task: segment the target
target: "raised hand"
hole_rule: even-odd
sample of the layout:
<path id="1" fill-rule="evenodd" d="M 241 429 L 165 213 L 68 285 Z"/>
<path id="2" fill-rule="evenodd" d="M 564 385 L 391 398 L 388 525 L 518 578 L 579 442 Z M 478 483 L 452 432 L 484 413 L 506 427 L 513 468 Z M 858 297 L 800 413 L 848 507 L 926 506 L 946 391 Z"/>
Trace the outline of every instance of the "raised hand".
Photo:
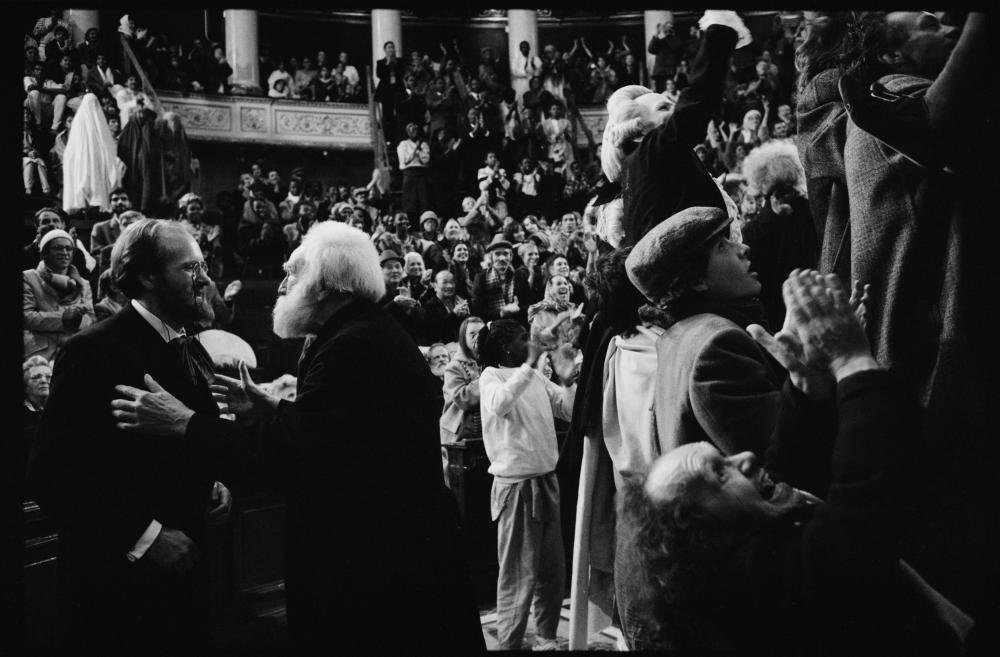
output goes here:
<path id="1" fill-rule="evenodd" d="M 229 517 L 232 504 L 232 496 L 229 490 L 222 482 L 216 481 L 214 484 L 210 499 L 210 505 L 207 511 L 207 515 L 208 523 L 214 525 L 221 524 L 227 521 Z"/>
<path id="2" fill-rule="evenodd" d="M 222 412 L 245 416 L 253 414 L 260 415 L 277 408 L 280 398 L 269 394 L 262 386 L 257 384 L 251 379 L 248 368 L 245 362 L 241 361 L 238 367 L 240 375 L 239 380 L 216 373 L 210 386 L 213 397 Z"/>
<path id="3" fill-rule="evenodd" d="M 801 272 L 796 269 L 783 284 L 783 294 L 791 323 L 803 344 L 813 347 L 828 361 L 830 371 L 838 381 L 856 371 L 878 367 L 860 322 L 852 309 L 847 291 L 835 274 L 821 275 L 814 271 Z"/>
<path id="4" fill-rule="evenodd" d="M 804 347 L 793 331 L 783 330 L 773 336 L 757 323 L 747 327 L 747 332 L 788 371 L 792 384 L 808 397 L 815 400 L 826 399 L 833 393 L 836 383 L 824 363 L 810 362 L 806 356 Z"/>
<path id="5" fill-rule="evenodd" d="M 554 350 L 549 353 L 554 373 L 564 386 L 571 386 L 578 379 L 579 371 L 575 362 L 577 350 L 568 344 L 562 344 Z"/>

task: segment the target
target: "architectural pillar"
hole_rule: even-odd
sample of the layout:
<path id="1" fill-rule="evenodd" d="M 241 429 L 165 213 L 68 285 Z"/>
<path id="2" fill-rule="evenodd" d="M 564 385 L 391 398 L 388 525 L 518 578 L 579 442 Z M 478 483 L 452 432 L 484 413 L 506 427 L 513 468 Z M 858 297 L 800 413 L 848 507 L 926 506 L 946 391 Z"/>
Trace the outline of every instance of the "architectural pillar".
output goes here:
<path id="1" fill-rule="evenodd" d="M 648 54 L 648 46 L 651 40 L 657 33 L 657 25 L 664 23 L 674 23 L 672 11 L 660 10 L 644 10 L 644 16 L 645 40 L 643 44 L 643 50 L 646 54 L 646 66 L 647 74 L 651 77 L 655 61 L 655 55 Z M 653 87 L 651 78 L 648 86 Z"/>
<path id="2" fill-rule="evenodd" d="M 225 9 L 223 13 L 224 19 L 226 59 L 233 70 L 229 80 L 230 84 L 246 88 L 260 88 L 258 45 L 258 14 L 257 10 Z"/>
<path id="3" fill-rule="evenodd" d="M 92 28 L 99 28 L 99 11 L 95 9 L 69 9 L 64 12 L 64 18 L 70 23 L 72 32 L 70 36 L 72 43 L 77 44 L 83 41 L 86 31 Z"/>
<path id="4" fill-rule="evenodd" d="M 401 17 L 400 9 L 371 9 L 372 60 L 371 65 L 374 82 L 377 86 L 378 82 L 376 74 L 376 62 L 385 57 L 383 47 L 386 42 L 392 41 L 395 46 L 397 58 L 405 60 L 402 42 Z M 358 71 L 363 75 L 364 71 Z"/>
<path id="5" fill-rule="evenodd" d="M 529 87 L 529 79 L 523 76 L 524 71 L 515 70 L 516 61 L 520 56 L 519 46 L 522 41 L 527 41 L 530 47 L 530 57 L 539 57 L 537 11 L 533 9 L 507 9 L 507 28 L 509 44 L 508 50 L 511 74 L 511 83 L 518 100 Z"/>

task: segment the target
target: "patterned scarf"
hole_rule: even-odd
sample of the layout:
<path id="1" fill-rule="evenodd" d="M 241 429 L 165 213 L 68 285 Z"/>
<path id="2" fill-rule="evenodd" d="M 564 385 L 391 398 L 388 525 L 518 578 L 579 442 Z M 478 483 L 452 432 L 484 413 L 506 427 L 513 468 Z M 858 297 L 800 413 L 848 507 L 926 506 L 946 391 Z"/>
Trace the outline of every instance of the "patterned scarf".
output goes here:
<path id="1" fill-rule="evenodd" d="M 497 272 L 495 268 L 491 267 L 486 274 L 485 287 L 486 297 L 489 310 L 499 316 L 503 307 L 514 302 L 515 298 L 514 293 L 514 273 L 512 268 L 508 268 L 506 275 L 502 276 Z"/>

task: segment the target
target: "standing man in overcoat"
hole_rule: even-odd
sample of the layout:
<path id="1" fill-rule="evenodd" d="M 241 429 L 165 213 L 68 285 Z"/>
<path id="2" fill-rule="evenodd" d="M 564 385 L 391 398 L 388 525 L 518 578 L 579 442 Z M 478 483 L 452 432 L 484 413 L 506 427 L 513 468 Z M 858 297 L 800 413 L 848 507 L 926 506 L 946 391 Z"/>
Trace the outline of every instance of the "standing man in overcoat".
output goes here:
<path id="1" fill-rule="evenodd" d="M 28 487 L 44 512 L 55 520 L 59 534 L 58 587 L 59 648 L 82 654 L 203 654 L 210 649 L 209 604 L 209 570 L 202 556 L 208 518 L 224 518 L 229 512 L 230 494 L 216 479 L 215 469 L 199 442 L 167 442 L 158 437 L 124 432 L 109 411 L 116 384 L 143 385 L 166 390 L 201 413 L 215 417 L 219 411 L 210 391 L 211 359 L 198 342 L 188 343 L 181 326 L 198 318 L 198 295 L 210 283 L 200 249 L 179 223 L 160 220 L 141 220 L 123 231 L 111 253 L 111 275 L 115 285 L 132 300 L 120 313 L 75 335 L 64 344 L 55 362 L 50 396 L 43 412 L 29 462 Z"/>

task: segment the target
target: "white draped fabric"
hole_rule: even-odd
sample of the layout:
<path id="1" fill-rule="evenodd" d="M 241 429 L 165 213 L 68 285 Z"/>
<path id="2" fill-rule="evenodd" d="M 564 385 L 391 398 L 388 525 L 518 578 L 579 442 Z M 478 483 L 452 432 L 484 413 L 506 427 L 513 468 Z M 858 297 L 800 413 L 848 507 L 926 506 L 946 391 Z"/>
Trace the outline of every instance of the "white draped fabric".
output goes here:
<path id="1" fill-rule="evenodd" d="M 118 160 L 116 144 L 112 136 L 97 96 L 92 93 L 86 93 L 74 118 L 63 157 L 63 210 L 69 212 L 95 205 L 105 211 L 110 210 L 110 192 L 120 183 L 124 165 Z"/>

